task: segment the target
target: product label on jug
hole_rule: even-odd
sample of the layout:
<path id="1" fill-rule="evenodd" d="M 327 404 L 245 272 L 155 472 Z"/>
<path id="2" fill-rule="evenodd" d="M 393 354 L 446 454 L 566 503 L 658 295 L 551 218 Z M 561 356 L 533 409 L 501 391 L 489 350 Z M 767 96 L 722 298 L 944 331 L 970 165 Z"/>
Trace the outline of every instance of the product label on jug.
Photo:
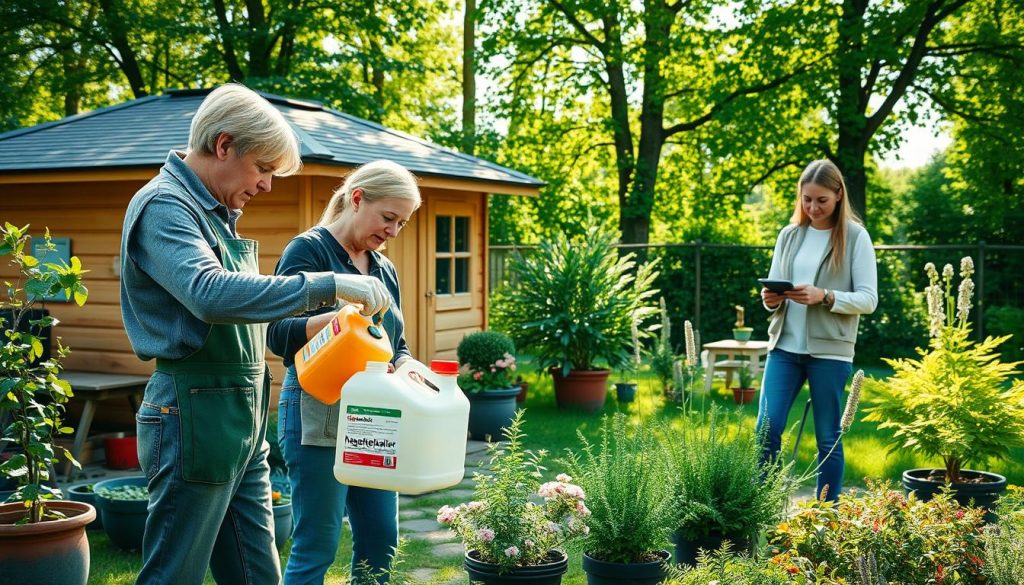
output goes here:
<path id="1" fill-rule="evenodd" d="M 344 414 L 346 418 L 344 436 L 339 438 L 343 443 L 342 462 L 346 464 L 395 469 L 397 465 L 398 439 L 401 415 L 401 411 L 396 409 L 348 405 Z"/>
<path id="2" fill-rule="evenodd" d="M 313 337 L 302 350 L 302 356 L 304 361 L 308 361 L 316 352 L 322 348 L 336 335 L 340 332 L 340 324 L 336 316 L 327 327 L 326 325 L 315 337 Z"/>

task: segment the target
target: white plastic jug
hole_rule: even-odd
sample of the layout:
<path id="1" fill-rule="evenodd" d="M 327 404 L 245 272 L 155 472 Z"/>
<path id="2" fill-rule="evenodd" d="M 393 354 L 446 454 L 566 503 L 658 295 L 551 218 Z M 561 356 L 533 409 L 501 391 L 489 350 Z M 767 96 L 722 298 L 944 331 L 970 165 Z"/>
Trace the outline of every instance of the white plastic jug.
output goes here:
<path id="1" fill-rule="evenodd" d="M 343 484 L 401 492 L 405 494 L 419 494 L 452 486 L 463 480 L 470 403 L 457 386 L 458 362 L 434 360 L 429 368 L 414 360 L 409 360 L 394 373 L 387 373 L 388 363 L 368 361 L 365 371 L 356 373 L 344 384 L 341 395 L 334 476 Z M 438 389 L 430 388 L 423 379 Z"/>

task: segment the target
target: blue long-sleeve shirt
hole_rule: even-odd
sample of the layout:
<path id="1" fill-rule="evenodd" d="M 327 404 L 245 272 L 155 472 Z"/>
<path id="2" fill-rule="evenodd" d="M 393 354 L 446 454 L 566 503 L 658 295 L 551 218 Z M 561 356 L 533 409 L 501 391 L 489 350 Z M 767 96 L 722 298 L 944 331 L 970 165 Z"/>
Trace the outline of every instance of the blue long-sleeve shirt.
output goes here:
<path id="1" fill-rule="evenodd" d="M 182 359 L 201 348 L 212 324 L 268 322 L 335 303 L 334 274 L 325 271 L 296 273 L 292 276 L 271 276 L 225 271 L 220 263 L 217 239 L 208 222 L 207 211 L 224 224 L 232 234 L 237 234 L 236 224 L 242 214 L 240 210 L 230 210 L 214 198 L 178 152 L 172 151 L 157 176 L 135 194 L 127 209 L 121 243 L 121 311 L 126 331 L 136 354 L 145 361 L 153 358 Z"/>
<path id="2" fill-rule="evenodd" d="M 321 226 L 317 226 L 293 238 L 282 254 L 276 269 L 277 275 L 290 275 L 327 270 L 340 274 L 361 274 L 352 261 L 348 253 L 327 229 Z M 383 325 L 390 339 L 394 353 L 393 362 L 404 356 L 411 356 L 404 335 L 404 324 L 400 306 L 400 291 L 397 270 L 388 258 L 374 251 L 369 251 L 370 265 L 369 275 L 380 279 L 385 285 L 392 298 L 391 308 L 384 315 Z M 293 366 L 295 353 L 307 343 L 306 327 L 308 319 L 315 315 L 338 310 L 340 303 L 332 306 L 312 310 L 298 317 L 287 318 L 271 323 L 268 330 L 268 347 L 276 354 L 282 357 L 285 367 Z"/>

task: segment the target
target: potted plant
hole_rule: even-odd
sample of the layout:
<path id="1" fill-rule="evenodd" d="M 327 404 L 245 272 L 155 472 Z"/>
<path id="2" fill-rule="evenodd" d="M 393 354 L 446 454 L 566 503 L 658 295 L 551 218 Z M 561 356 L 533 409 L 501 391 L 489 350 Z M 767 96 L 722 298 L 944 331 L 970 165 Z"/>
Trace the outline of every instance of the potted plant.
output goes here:
<path id="1" fill-rule="evenodd" d="M 589 585 L 630 583 L 634 585 L 655 585 L 665 578 L 667 563 L 671 555 L 665 548 L 672 501 L 664 486 L 668 478 L 664 458 L 658 455 L 660 447 L 657 439 L 644 429 L 629 429 L 626 415 L 617 412 L 611 419 L 604 419 L 597 443 L 592 443 L 578 430 L 581 446 L 579 451 L 567 451 L 566 470 L 588 496 L 590 515 L 587 522 L 590 530 L 583 538 L 583 566 Z"/>
<path id="2" fill-rule="evenodd" d="M 583 235 L 573 237 L 560 232 L 529 255 L 514 254 L 509 264 L 510 284 L 497 291 L 492 304 L 493 325 L 502 330 L 513 332 L 518 347 L 535 355 L 539 367 L 550 371 L 554 381 L 556 402 L 561 408 L 578 408 L 592 413 L 602 408 L 607 394 L 608 368 L 622 367 L 630 358 L 629 348 L 632 322 L 654 311 L 647 301 L 656 292 L 651 286 L 656 275 L 652 264 L 636 265 L 633 253 L 620 256 L 616 248 L 617 236 L 611 228 L 590 225 Z"/>
<path id="3" fill-rule="evenodd" d="M 568 557 L 561 547 L 588 532 L 586 520 L 590 513 L 584 503 L 585 495 L 580 487 L 571 483 L 568 476 L 560 475 L 553 481 L 541 483 L 540 453 L 536 454 L 524 448 L 522 426 L 524 410 L 520 410 L 504 433 L 506 443 L 493 442 L 488 447 L 491 456 L 488 473 L 474 473 L 475 500 L 453 507 L 446 505 L 438 510 L 437 520 L 460 537 L 465 547 L 464 566 L 472 583 L 492 584 L 514 582 L 523 585 L 557 585 L 568 568 Z"/>
<path id="4" fill-rule="evenodd" d="M 687 414 L 680 430 L 666 428 L 665 452 L 669 462 L 669 490 L 673 499 L 672 529 L 677 563 L 694 565 L 700 548 L 707 551 L 719 549 L 724 541 L 730 541 L 736 549 L 748 549 L 755 540 L 758 532 L 775 523 L 781 516 L 789 495 L 795 486 L 786 480 L 789 466 L 761 465 L 761 443 L 753 430 L 737 424 L 731 428 L 721 422 L 717 409 L 713 407 L 706 417 L 698 413 Z"/>
<path id="5" fill-rule="evenodd" d="M 501 431 L 511 423 L 516 411 L 516 397 L 520 390 L 515 385 L 512 376 L 516 368 L 515 349 L 513 341 L 505 334 L 495 331 L 481 331 L 468 334 L 458 343 L 457 354 L 461 371 L 458 382 L 470 403 L 470 410 L 468 428 L 471 437 L 480 440 L 496 439 L 501 436 Z"/>
<path id="6" fill-rule="evenodd" d="M 97 505 L 105 531 L 113 543 L 122 549 L 129 551 L 141 550 L 148 516 L 148 479 L 144 476 L 127 476 L 97 482 L 94 487 Z"/>
<path id="7" fill-rule="evenodd" d="M 662 296 L 659 300 L 659 309 L 660 319 L 659 330 L 653 346 L 649 352 L 648 357 L 652 373 L 657 377 L 662 386 L 664 395 L 670 399 L 674 397 L 675 364 L 681 360 L 671 342 L 671 334 L 672 324 L 667 309 L 665 300 Z"/>
<path id="8" fill-rule="evenodd" d="M 615 383 L 616 391 L 616 398 L 619 403 L 626 404 L 633 402 L 635 398 L 637 389 L 637 383 L 635 380 L 635 376 L 641 365 L 641 347 L 639 337 L 639 323 L 635 318 L 631 325 L 631 359 L 620 369 L 620 381 Z"/>
<path id="9" fill-rule="evenodd" d="M 756 390 L 753 386 L 753 375 L 746 360 L 742 360 L 742 362 L 737 370 L 738 378 L 738 386 L 732 388 L 733 396 L 735 404 L 740 405 L 744 405 L 752 402 L 756 394 Z"/>
<path id="10" fill-rule="evenodd" d="M 749 341 L 752 335 L 753 329 L 750 327 L 745 326 L 745 310 L 743 306 L 739 305 L 734 305 L 737 316 L 734 326 L 733 331 L 734 340 L 742 342 Z"/>
<path id="11" fill-rule="evenodd" d="M 87 503 L 61 500 L 61 491 L 52 485 L 51 471 L 59 456 L 78 465 L 68 452 L 55 446 L 56 436 L 73 432 L 64 422 L 65 405 L 72 394 L 68 383 L 60 379 L 61 361 L 69 350 L 58 342 L 56 356 L 36 362 L 45 352 L 43 341 L 31 330 L 56 326 L 57 321 L 49 315 L 27 319 L 37 301 L 62 292 L 79 305 L 85 304 L 88 292 L 80 280 L 84 271 L 77 257 L 71 257 L 71 264 L 43 263 L 25 251 L 30 239 L 27 226 L 20 228 L 6 222 L 0 233 L 0 256 L 8 257 L 17 277 L 7 277 L 0 309 L 10 311 L 11 322 L 3 322 L 4 339 L 0 349 L 0 410 L 8 413 L 10 421 L 2 431 L 0 441 L 14 445 L 14 453 L 0 465 L 0 476 L 16 481 L 16 490 L 0 508 L 0 562 L 6 580 L 24 583 L 86 583 L 90 558 L 85 526 L 95 518 L 95 509 Z M 53 249 L 48 230 L 43 237 L 46 247 Z"/>
<path id="12" fill-rule="evenodd" d="M 903 473 L 903 486 L 925 500 L 945 485 L 949 485 L 959 502 L 966 504 L 971 500 L 989 509 L 1006 487 L 1006 479 L 998 474 L 964 469 L 966 465 L 1009 456 L 1010 449 L 1024 446 L 1024 380 L 1012 378 L 1020 373 L 1018 366 L 1023 362 L 1001 362 L 997 350 L 1010 336 L 988 337 L 982 341 L 972 340 L 969 317 L 973 296 L 973 260 L 965 256 L 960 265 L 961 282 L 954 291 L 954 268 L 950 265 L 945 265 L 941 278 L 933 264 L 928 263 L 925 268 L 930 283 L 926 290 L 930 341 L 927 349 L 918 349 L 919 359 L 885 359 L 896 372 L 888 379 L 870 382 L 866 420 L 879 422 L 879 428 L 890 431 L 891 451 L 909 451 L 943 459 L 944 469 L 909 469 Z"/>

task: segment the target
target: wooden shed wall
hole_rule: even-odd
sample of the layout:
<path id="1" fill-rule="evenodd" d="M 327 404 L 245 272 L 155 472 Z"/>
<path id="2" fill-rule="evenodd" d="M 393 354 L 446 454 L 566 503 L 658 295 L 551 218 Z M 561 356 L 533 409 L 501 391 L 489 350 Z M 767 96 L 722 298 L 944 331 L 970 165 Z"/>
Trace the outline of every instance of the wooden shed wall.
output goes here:
<path id="1" fill-rule="evenodd" d="M 47 226 L 54 237 L 70 237 L 72 254 L 78 256 L 89 273 L 85 280 L 91 294 L 84 308 L 70 303 L 46 303 L 46 307 L 62 322 L 56 332 L 72 351 L 63 364 L 70 370 L 150 374 L 154 362 L 141 362 L 134 354 L 122 325 L 119 303 L 119 281 L 116 270 L 124 211 L 132 195 L 147 181 L 143 180 L 112 180 L 59 183 L 32 183 L 0 184 L 0 220 L 20 225 L 31 224 L 31 232 L 38 237 Z M 390 242 L 386 254 L 393 260 L 400 274 L 408 341 L 415 357 L 422 360 L 438 357 L 452 358 L 461 336 L 484 327 L 486 307 L 486 195 L 482 193 L 423 187 L 424 199 L 461 203 L 474 212 L 473 229 L 474 250 L 481 250 L 472 263 L 471 306 L 455 310 L 439 309 L 426 292 L 433 286 L 426 253 L 433 220 L 426 203 L 398 238 Z M 284 247 L 294 235 L 317 222 L 331 194 L 342 180 L 335 176 L 300 176 L 275 180 L 272 192 L 260 194 L 246 209 L 240 224 L 240 235 L 260 241 L 261 272 L 271 275 Z M 277 390 L 284 373 L 279 357 L 267 352 Z M 5 264 L 0 267 L 0 276 L 13 277 L 13 269 Z"/>

